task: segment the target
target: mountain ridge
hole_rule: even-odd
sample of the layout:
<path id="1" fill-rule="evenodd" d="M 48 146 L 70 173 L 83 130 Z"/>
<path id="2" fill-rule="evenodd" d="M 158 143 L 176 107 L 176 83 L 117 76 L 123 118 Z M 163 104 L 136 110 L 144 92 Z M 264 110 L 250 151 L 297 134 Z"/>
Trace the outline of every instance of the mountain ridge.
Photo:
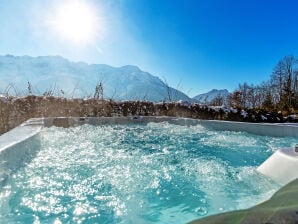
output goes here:
<path id="1" fill-rule="evenodd" d="M 77 97 L 81 98 L 88 97 L 92 97 L 96 86 L 100 81 L 103 85 L 105 98 L 111 98 L 117 100 L 146 100 L 156 102 L 165 100 L 168 101 L 174 101 L 183 100 L 191 102 L 194 100 L 182 92 L 166 85 L 160 78 L 142 70 L 138 67 L 133 65 L 127 65 L 119 67 L 115 67 L 104 64 L 89 64 L 85 62 L 73 62 L 60 56 L 37 56 L 39 57 L 6 55 L 0 57 L 0 92 L 5 90 L 6 87 L 11 85 L 19 95 L 25 95 L 28 90 L 28 82 L 35 93 L 41 95 L 45 92 L 50 91 L 61 95 L 63 91 L 65 97 Z"/>
<path id="2" fill-rule="evenodd" d="M 193 99 L 201 103 L 209 103 L 218 96 L 223 96 L 221 97 L 225 98 L 230 94 L 228 90 L 226 89 L 213 89 L 209 91 L 208 92 L 196 95 Z"/>

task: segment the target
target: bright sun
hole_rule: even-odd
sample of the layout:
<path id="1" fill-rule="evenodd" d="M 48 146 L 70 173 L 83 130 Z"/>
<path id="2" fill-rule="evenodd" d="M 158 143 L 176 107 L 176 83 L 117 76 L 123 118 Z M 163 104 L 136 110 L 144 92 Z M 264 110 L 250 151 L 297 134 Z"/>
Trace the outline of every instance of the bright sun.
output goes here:
<path id="1" fill-rule="evenodd" d="M 50 23 L 55 32 L 61 39 L 75 43 L 89 43 L 93 41 L 97 36 L 102 28 L 101 20 L 99 17 L 98 12 L 90 3 L 89 5 L 87 1 L 79 0 L 65 1 L 61 4 L 57 5 L 54 12 L 51 16 Z"/>

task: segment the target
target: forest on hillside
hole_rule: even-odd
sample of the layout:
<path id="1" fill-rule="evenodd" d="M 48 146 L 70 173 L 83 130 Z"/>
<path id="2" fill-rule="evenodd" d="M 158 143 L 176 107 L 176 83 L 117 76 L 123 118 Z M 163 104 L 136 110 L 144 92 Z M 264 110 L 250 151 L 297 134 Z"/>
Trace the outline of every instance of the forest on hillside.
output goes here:
<path id="1" fill-rule="evenodd" d="M 286 56 L 280 60 L 273 69 L 270 79 L 261 83 L 258 85 L 249 84 L 245 82 L 240 84 L 225 100 L 222 96 L 217 96 L 210 104 L 214 106 L 219 106 L 225 104 L 228 106 L 238 108 L 262 109 L 271 110 L 278 110 L 293 113 L 297 112 L 298 108 L 298 59 L 291 55 Z"/>

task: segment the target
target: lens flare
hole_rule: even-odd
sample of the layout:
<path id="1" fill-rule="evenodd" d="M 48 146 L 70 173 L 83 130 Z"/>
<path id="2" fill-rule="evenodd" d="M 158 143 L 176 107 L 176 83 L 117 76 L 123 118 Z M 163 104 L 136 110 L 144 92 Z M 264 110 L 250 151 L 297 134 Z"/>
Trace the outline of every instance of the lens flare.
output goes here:
<path id="1" fill-rule="evenodd" d="M 74 43 L 89 43 L 94 41 L 98 37 L 101 35 L 104 29 L 103 20 L 99 12 L 99 8 L 95 7 L 89 2 L 81 0 L 73 1 L 65 1 L 56 5 L 53 10 L 51 14 L 49 19 L 49 23 L 52 28 L 52 30 L 60 39 Z"/>

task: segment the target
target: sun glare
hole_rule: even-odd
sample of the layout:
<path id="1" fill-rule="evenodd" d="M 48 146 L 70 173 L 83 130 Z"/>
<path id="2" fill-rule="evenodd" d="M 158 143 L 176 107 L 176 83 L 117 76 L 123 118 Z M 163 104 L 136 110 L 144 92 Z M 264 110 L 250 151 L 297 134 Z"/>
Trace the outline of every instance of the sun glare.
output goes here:
<path id="1" fill-rule="evenodd" d="M 88 43 L 93 41 L 103 30 L 103 25 L 101 20 L 96 9 L 91 4 L 86 1 L 81 0 L 64 1 L 56 6 L 54 12 L 51 16 L 50 23 L 55 32 L 61 39 L 75 43 Z"/>

